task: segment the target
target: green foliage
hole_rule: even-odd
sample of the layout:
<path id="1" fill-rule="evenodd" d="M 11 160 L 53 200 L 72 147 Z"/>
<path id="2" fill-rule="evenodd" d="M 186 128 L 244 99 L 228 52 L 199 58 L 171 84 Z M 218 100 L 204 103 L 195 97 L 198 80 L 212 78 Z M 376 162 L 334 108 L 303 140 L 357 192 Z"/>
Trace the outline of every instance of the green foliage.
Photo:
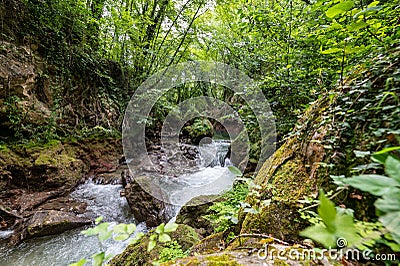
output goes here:
<path id="1" fill-rule="evenodd" d="M 173 232 L 178 228 L 178 224 L 174 223 L 169 223 L 165 224 L 163 223 L 156 227 L 154 231 L 154 233 L 150 235 L 149 239 L 150 239 L 148 244 L 147 251 L 149 252 L 155 248 L 158 242 L 164 243 L 169 242 L 172 240 L 168 233 Z"/>
<path id="2" fill-rule="evenodd" d="M 86 259 L 82 259 L 78 261 L 79 262 L 69 264 L 69 266 L 82 266 L 86 264 L 87 262 L 87 260 Z"/>
<path id="3" fill-rule="evenodd" d="M 353 187 L 380 197 L 376 200 L 374 205 L 378 211 L 379 220 L 391 235 L 394 241 L 400 244 L 400 168 L 400 158 L 394 155 L 389 154 L 388 153 L 384 162 L 386 176 L 369 174 L 370 175 L 360 175 L 349 178 L 343 180 L 343 182 Z M 381 152 L 373 155 L 377 161 L 382 162 L 380 155 L 385 154 Z M 385 153 L 390 152 L 387 149 Z"/>
<path id="4" fill-rule="evenodd" d="M 319 198 L 318 217 L 313 226 L 306 228 L 300 235 L 308 237 L 320 243 L 326 247 L 335 247 L 337 239 L 342 238 L 346 240 L 348 245 L 357 247 L 362 249 L 366 247 L 371 248 L 379 242 L 385 244 L 395 251 L 400 249 L 400 177 L 400 161 L 398 157 L 390 153 L 399 150 L 399 147 L 391 147 L 373 154 L 372 157 L 375 161 L 383 164 L 385 168 L 385 172 L 388 176 L 373 174 L 367 174 L 354 176 L 349 178 L 339 177 L 334 177 L 335 183 L 341 186 L 348 185 L 367 192 L 379 197 L 374 204 L 376 208 L 380 223 L 369 223 L 357 221 L 354 225 L 352 215 L 338 212 L 332 201 L 328 199 L 321 190 Z"/>
<path id="5" fill-rule="evenodd" d="M 115 138 L 121 137 L 121 135 L 120 131 L 119 131 L 114 128 L 108 128 L 108 129 L 101 126 L 90 127 L 84 126 L 83 128 L 79 130 L 78 134 L 80 137 L 87 138 L 96 138 L 113 137 L 117 137 Z"/>
<path id="6" fill-rule="evenodd" d="M 30 123 L 29 110 L 25 109 L 28 107 L 23 107 L 22 99 L 15 95 L 14 95 L 7 98 L 4 102 L 5 110 L 4 110 L 7 117 L 7 121 L 6 124 L 11 132 L 12 137 L 10 140 L 14 142 L 26 142 L 29 140 L 42 144 L 60 138 L 57 134 L 57 126 L 54 120 L 53 114 L 51 114 L 49 118 L 37 124 Z"/>
<path id="7" fill-rule="evenodd" d="M 223 201 L 214 203 L 209 209 L 212 213 L 204 216 L 204 217 L 211 222 L 214 227 L 215 232 L 222 232 L 228 230 L 232 226 L 238 223 L 238 214 L 241 207 L 241 203 L 245 200 L 249 190 L 247 184 L 240 183 L 236 183 L 232 190 L 226 192 L 222 195 Z"/>
<path id="8" fill-rule="evenodd" d="M 4 105 L 7 109 L 5 111 L 10 124 L 10 129 L 12 129 L 15 133 L 15 137 L 19 138 L 22 137 L 21 127 L 22 123 L 23 115 L 21 110 L 17 105 L 20 100 L 20 98 L 19 97 L 14 95 L 9 97 L 4 101 Z"/>
<path id="9" fill-rule="evenodd" d="M 188 135 L 190 139 L 191 139 L 196 143 L 200 141 L 203 137 L 207 136 L 212 137 L 213 133 L 213 130 L 211 122 L 206 118 L 195 118 L 192 123 L 186 126 L 182 129 L 183 133 Z"/>
<path id="10" fill-rule="evenodd" d="M 179 258 L 183 258 L 187 256 L 188 254 L 182 250 L 182 246 L 175 240 L 165 244 L 163 248 L 160 253 L 159 258 L 157 261 L 153 262 L 153 265 L 157 265 L 163 262 L 172 261 Z"/>
<path id="11" fill-rule="evenodd" d="M 241 170 L 234 166 L 228 166 L 228 170 L 237 177 L 240 177 L 244 174 L 241 172 Z"/>
<path id="12" fill-rule="evenodd" d="M 333 202 L 327 198 L 321 189 L 319 199 L 320 203 L 318 209 L 318 213 L 322 220 L 322 223 L 317 224 L 307 228 L 300 233 L 303 236 L 308 237 L 320 243 L 328 248 L 334 248 L 337 244 L 337 240 L 341 238 L 345 239 L 350 246 L 359 242 L 360 238 L 357 234 L 356 228 L 355 228 L 352 216 L 345 214 L 338 213 Z"/>
<path id="13" fill-rule="evenodd" d="M 87 229 L 81 232 L 83 234 L 87 236 L 97 236 L 100 242 L 101 243 L 113 237 L 114 241 L 123 241 L 129 238 L 136 230 L 136 224 L 127 224 L 121 223 L 114 226 L 107 222 L 100 223 L 104 218 L 101 216 L 97 218 L 96 217 L 95 222 L 96 226 Z M 100 266 L 107 261 L 113 257 L 113 254 L 106 254 L 103 250 L 98 253 L 92 255 L 94 266 Z M 70 264 L 70 266 L 77 266 L 84 265 L 88 260 L 84 258 L 79 261 L 75 263 Z M 140 237 L 144 234 L 136 234 L 140 236 Z M 131 240 L 134 241 L 138 239 L 136 238 Z"/>

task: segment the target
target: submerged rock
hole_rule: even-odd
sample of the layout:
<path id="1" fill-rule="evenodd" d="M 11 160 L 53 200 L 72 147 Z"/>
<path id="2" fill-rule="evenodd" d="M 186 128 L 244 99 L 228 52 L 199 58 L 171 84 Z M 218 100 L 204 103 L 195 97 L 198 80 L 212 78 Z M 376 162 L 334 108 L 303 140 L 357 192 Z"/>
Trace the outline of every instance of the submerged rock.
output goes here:
<path id="1" fill-rule="evenodd" d="M 32 217 L 25 219 L 19 223 L 16 229 L 14 234 L 11 239 L 11 244 L 14 245 L 27 239 L 57 234 L 86 225 L 91 224 L 92 220 L 88 218 L 83 217 L 79 217 L 72 213 L 68 212 L 49 210 L 51 211 L 40 211 L 35 213 Z"/>

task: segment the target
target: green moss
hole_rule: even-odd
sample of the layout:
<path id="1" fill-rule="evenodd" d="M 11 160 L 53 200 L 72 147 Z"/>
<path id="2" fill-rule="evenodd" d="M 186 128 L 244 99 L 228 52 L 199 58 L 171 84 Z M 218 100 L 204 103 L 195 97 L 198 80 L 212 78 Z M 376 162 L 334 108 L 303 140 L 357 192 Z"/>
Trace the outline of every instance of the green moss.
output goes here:
<path id="1" fill-rule="evenodd" d="M 53 165 L 57 164 L 57 160 L 51 156 L 47 154 L 40 154 L 38 158 L 35 161 L 35 165 Z"/>
<path id="2" fill-rule="evenodd" d="M 161 253 L 165 246 L 165 244 L 159 243 L 156 246 L 151 252 L 147 252 L 147 248 L 149 241 L 149 235 L 147 235 L 142 238 L 140 242 L 129 246 L 120 254 L 113 258 L 109 265 L 117 266 L 122 265 L 126 266 L 141 265 L 152 265 L 152 262 L 158 260 Z M 183 252 L 188 251 L 195 243 L 199 241 L 199 237 L 195 230 L 189 226 L 180 224 L 175 232 L 170 233 L 171 238 L 177 242 L 181 247 Z"/>
<path id="3" fill-rule="evenodd" d="M 200 254 L 205 254 L 214 253 L 216 248 L 217 250 L 219 246 L 224 237 L 224 233 L 223 232 L 219 232 L 211 235 L 203 239 L 199 242 L 192 248 L 192 252 Z"/>
<path id="4" fill-rule="evenodd" d="M 46 142 L 45 143 L 33 141 L 31 141 L 25 144 L 19 145 L 17 146 L 20 146 L 24 148 L 29 150 L 33 150 L 47 148 L 51 148 L 55 146 L 57 146 L 61 143 L 60 140 L 50 140 Z"/>
<path id="5" fill-rule="evenodd" d="M 9 151 L 9 149 L 7 145 L 0 144 L 0 151 L 4 151 L 5 152 Z"/>
<path id="6" fill-rule="evenodd" d="M 307 135 L 292 136 L 266 161 L 255 179 L 255 183 L 262 187 L 255 193 L 250 193 L 246 200 L 252 207 L 259 209 L 259 213 L 255 214 L 249 213 L 243 213 L 239 215 L 240 219 L 242 233 L 250 233 L 255 229 L 259 232 L 271 234 L 279 238 L 295 240 L 299 238 L 298 232 L 307 226 L 307 222 L 301 219 L 298 210 L 300 207 L 297 201 L 308 195 L 314 193 L 317 189 L 327 178 L 318 175 L 318 163 L 323 159 L 325 152 L 321 145 L 317 143 L 324 136 L 325 130 L 322 126 L 314 129 L 311 128 Z M 310 121 L 319 115 L 325 109 L 315 106 L 308 109 L 303 118 L 306 121 Z M 271 204 L 263 208 L 260 204 L 261 200 L 271 199 Z M 323 99 L 320 104 L 324 104 Z"/>
<path id="7" fill-rule="evenodd" d="M 207 265 L 218 266 L 235 266 L 240 265 L 240 264 L 233 260 L 232 256 L 230 256 L 226 254 L 222 255 L 220 255 L 210 256 L 206 257 Z"/>

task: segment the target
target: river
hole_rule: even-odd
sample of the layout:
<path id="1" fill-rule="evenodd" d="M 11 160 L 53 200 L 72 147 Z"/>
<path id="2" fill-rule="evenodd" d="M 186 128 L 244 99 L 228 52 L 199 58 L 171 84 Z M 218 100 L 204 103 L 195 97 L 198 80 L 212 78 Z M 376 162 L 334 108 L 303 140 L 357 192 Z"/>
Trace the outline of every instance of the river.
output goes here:
<path id="1" fill-rule="evenodd" d="M 36 265 L 41 266 L 66 265 L 84 258 L 88 258 L 101 250 L 106 251 L 106 254 L 118 254 L 122 252 L 130 240 L 118 241 L 108 240 L 104 243 L 100 243 L 96 237 L 87 237 L 79 232 L 85 228 L 71 230 L 58 235 L 44 237 L 28 240 L 14 248 L 7 247 L 5 240 L 13 231 L 0 231 L 0 265 L 15 266 Z M 200 156 L 194 172 L 183 175 L 173 181 L 166 179 L 164 186 L 178 186 L 179 188 L 172 196 L 172 202 L 176 205 L 183 205 L 193 197 L 205 194 L 217 194 L 230 188 L 234 177 L 226 166 L 230 164 L 229 159 L 224 161 L 229 145 L 228 141 L 215 141 L 200 147 Z M 126 198 L 120 196 L 119 192 L 123 189 L 121 184 L 97 184 L 89 180 L 70 194 L 74 198 L 86 202 L 88 207 L 85 216 L 93 218 L 103 216 L 104 220 L 112 224 L 121 223 L 135 223 L 135 219 L 131 214 Z M 137 224 L 137 230 L 134 234 L 147 231 L 145 223 Z M 173 210 L 175 215 L 179 208 Z"/>

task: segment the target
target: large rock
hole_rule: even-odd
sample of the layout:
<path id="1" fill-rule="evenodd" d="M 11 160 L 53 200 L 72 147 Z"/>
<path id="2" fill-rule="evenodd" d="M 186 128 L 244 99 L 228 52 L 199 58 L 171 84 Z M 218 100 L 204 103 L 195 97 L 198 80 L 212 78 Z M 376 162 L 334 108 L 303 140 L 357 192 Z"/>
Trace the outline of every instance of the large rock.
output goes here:
<path id="1" fill-rule="evenodd" d="M 78 157 L 78 149 L 75 149 L 58 141 L 54 141 L 45 145 L 40 145 L 32 147 L 16 146 L 0 150 L 0 187 L 2 190 L 18 188 L 25 188 L 30 190 L 39 191 L 63 187 L 73 187 L 78 184 L 84 173 L 89 170 L 89 166 Z"/>
<path id="2" fill-rule="evenodd" d="M 154 233 L 154 231 L 152 231 L 142 238 L 138 243 L 128 246 L 124 251 L 124 252 L 116 256 L 111 260 L 110 265 L 113 266 L 134 266 L 153 265 L 152 262 L 158 259 L 161 251 L 164 247 L 166 245 L 162 243 L 158 243 L 154 249 L 150 252 L 147 251 L 147 247 L 149 242 L 149 234 Z M 189 226 L 180 224 L 175 232 L 168 233 L 173 241 L 176 241 L 181 247 L 184 252 L 188 251 L 193 245 L 199 241 L 199 237 L 195 230 Z"/>
<path id="3" fill-rule="evenodd" d="M 154 197 L 146 191 L 154 190 L 158 195 L 162 196 L 162 192 L 159 188 L 155 186 L 150 182 L 147 176 L 133 178 L 131 173 L 128 169 L 122 173 L 122 182 L 124 186 L 124 194 L 135 218 L 139 222 L 146 222 L 147 227 L 154 227 L 160 224 L 169 220 L 168 214 L 166 211 L 168 206 L 165 202 Z M 140 184 L 136 181 L 139 180 Z"/>
<path id="4" fill-rule="evenodd" d="M 32 217 L 20 222 L 20 223 L 16 229 L 14 234 L 11 239 L 11 244 L 16 244 L 27 239 L 45 236 L 50 235 L 59 234 L 65 231 L 73 229 L 92 223 L 91 219 L 83 217 L 79 217 L 72 213 L 59 211 L 49 210 L 51 211 L 40 211 L 35 213 Z"/>
<path id="5" fill-rule="evenodd" d="M 209 235 L 213 233 L 214 229 L 210 221 L 204 218 L 204 216 L 210 213 L 209 208 L 215 202 L 220 200 L 220 197 L 211 195 L 202 195 L 192 199 L 186 204 L 182 207 L 177 216 L 176 221 L 178 223 L 185 224 L 190 226 L 194 228 L 200 235 L 204 236 Z"/>
<path id="6" fill-rule="evenodd" d="M 21 188 L 36 191 L 43 191 L 62 187 L 66 191 L 74 187 L 81 182 L 84 176 L 113 172 L 117 169 L 122 152 L 122 144 L 121 140 L 108 138 L 110 139 L 92 139 L 64 142 L 54 140 L 45 144 L 5 146 L 0 146 L 0 192 L 12 189 Z M 0 193 L 0 198 L 2 198 L 2 193 Z"/>

